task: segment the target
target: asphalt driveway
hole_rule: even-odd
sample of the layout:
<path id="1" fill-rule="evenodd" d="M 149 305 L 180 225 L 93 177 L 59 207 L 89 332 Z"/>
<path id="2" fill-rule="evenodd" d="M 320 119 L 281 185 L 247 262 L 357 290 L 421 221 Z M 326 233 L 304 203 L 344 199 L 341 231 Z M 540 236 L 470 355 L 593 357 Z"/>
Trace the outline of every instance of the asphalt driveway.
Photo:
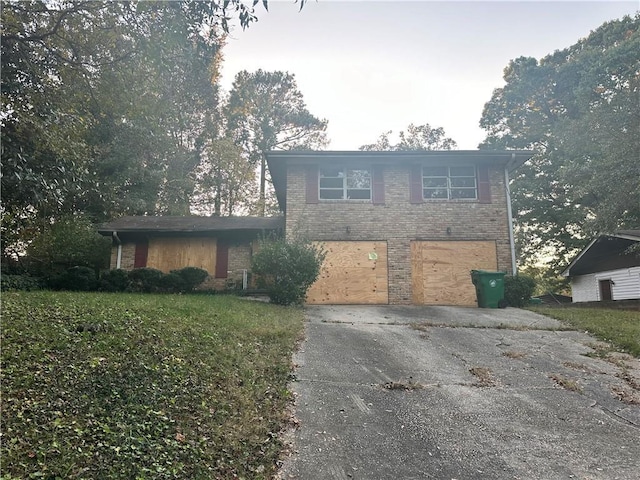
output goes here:
<path id="1" fill-rule="evenodd" d="M 597 341 L 584 332 L 562 331 L 559 322 L 519 309 L 492 310 L 448 307 L 359 307 L 319 306 L 308 308 L 307 338 L 294 360 L 298 366 L 293 384 L 299 428 L 291 432 L 291 452 L 280 473 L 280 478 L 315 479 L 583 479 L 640 479 L 640 366 L 637 360 L 622 357 L 607 361 L 585 355 L 597 348 Z"/>

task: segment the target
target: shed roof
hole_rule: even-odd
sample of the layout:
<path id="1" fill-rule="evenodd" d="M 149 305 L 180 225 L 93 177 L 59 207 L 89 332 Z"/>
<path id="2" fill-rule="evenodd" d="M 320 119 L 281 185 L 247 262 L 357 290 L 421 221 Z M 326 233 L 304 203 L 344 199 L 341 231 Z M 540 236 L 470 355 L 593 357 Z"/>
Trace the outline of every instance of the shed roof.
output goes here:
<path id="1" fill-rule="evenodd" d="M 515 170 L 534 155 L 533 151 L 517 150 L 439 150 L 417 151 L 271 151 L 266 153 L 266 158 L 278 201 L 282 210 L 286 211 L 286 174 L 288 165 L 311 164 L 315 163 L 328 164 L 344 164 L 348 162 L 364 162 L 381 165 L 433 163 L 444 164 L 493 164 L 502 165 L 510 171 Z"/>
<path id="2" fill-rule="evenodd" d="M 640 241 L 640 230 L 632 229 L 634 230 L 623 230 L 610 234 L 604 234 L 599 236 L 590 242 L 576 257 L 562 273 L 562 275 L 570 277 L 580 275 L 636 266 L 640 266 L 640 254 L 626 253 L 629 247 Z"/>
<path id="3" fill-rule="evenodd" d="M 98 230 L 101 234 L 110 235 L 114 232 L 147 233 L 154 232 L 158 233 L 167 232 L 208 232 L 241 230 L 246 231 L 278 230 L 284 227 L 284 217 L 280 216 L 274 217 L 210 217 L 188 216 L 125 216 L 99 226 Z"/>

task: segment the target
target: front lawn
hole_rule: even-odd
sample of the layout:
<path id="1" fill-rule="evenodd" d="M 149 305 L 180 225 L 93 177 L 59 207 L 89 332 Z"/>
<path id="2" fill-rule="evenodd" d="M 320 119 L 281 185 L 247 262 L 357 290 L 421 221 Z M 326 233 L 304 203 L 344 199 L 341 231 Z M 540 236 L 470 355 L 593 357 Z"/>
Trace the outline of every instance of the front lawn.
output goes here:
<path id="1" fill-rule="evenodd" d="M 619 349 L 640 358 L 640 312 L 623 310 L 592 308 L 562 307 L 531 307 L 532 310 L 569 324 L 580 330 L 587 331 L 597 337 L 610 343 Z"/>
<path id="2" fill-rule="evenodd" d="M 292 369 L 291 356 L 304 325 L 302 309 L 280 307 L 227 296 L 108 294 L 24 292 L 2 294 L 2 368 L 1 377 L 2 407 L 1 478 L 165 479 L 268 478 L 273 475 L 282 446 L 277 436 L 287 421 L 286 407 L 292 396 L 286 387 Z"/>

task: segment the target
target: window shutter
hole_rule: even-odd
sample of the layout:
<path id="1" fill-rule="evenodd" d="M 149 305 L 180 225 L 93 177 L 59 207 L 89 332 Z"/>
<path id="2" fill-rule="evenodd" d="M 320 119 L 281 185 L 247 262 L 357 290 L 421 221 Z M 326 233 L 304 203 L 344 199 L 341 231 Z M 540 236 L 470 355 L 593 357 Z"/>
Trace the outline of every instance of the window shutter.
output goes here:
<path id="1" fill-rule="evenodd" d="M 410 170 L 410 203 L 414 204 L 418 204 L 423 203 L 422 174 L 422 165 L 411 165 Z"/>
<path id="2" fill-rule="evenodd" d="M 311 165 L 307 167 L 306 174 L 306 204 L 317 204 L 319 201 L 319 194 L 318 165 Z"/>
<path id="3" fill-rule="evenodd" d="M 229 254 L 229 245 L 227 242 L 218 240 L 216 243 L 216 255 L 215 274 L 215 278 L 227 278 L 228 274 Z"/>
<path id="4" fill-rule="evenodd" d="M 488 165 L 478 165 L 478 197 L 479 203 L 491 203 L 491 192 L 489 176 L 489 169 Z"/>
<path id="5" fill-rule="evenodd" d="M 372 203 L 375 205 L 382 205 L 385 203 L 384 182 L 384 167 L 381 165 L 373 165 L 372 168 Z"/>
<path id="6" fill-rule="evenodd" d="M 134 268 L 141 268 L 146 267 L 147 263 L 148 251 L 148 240 L 142 240 L 144 241 L 137 242 L 135 246 L 134 263 Z"/>

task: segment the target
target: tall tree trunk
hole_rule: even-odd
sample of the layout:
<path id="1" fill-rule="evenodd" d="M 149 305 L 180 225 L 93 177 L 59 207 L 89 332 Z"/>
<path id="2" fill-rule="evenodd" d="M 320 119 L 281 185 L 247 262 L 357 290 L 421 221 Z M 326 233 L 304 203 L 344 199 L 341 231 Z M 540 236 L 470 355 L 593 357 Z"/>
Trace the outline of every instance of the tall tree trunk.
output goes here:
<path id="1" fill-rule="evenodd" d="M 266 197 L 265 193 L 266 177 L 266 162 L 265 157 L 266 156 L 262 155 L 261 160 L 260 183 L 259 206 L 259 216 L 265 216 L 265 211 Z"/>

